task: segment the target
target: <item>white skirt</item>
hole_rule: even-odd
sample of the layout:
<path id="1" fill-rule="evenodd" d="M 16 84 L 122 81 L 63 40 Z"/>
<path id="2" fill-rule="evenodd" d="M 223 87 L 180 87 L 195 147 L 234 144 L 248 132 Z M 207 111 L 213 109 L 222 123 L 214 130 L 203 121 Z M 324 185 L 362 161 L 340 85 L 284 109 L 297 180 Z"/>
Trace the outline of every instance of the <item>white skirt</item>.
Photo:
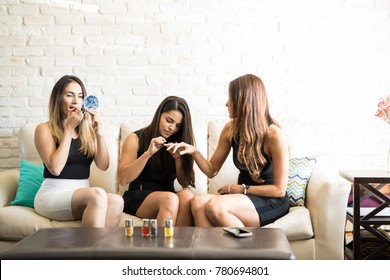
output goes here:
<path id="1" fill-rule="evenodd" d="M 35 197 L 34 204 L 35 211 L 40 215 L 50 219 L 59 220 L 59 221 L 74 220 L 73 214 L 72 213 L 71 202 L 74 191 L 81 188 L 86 188 L 90 187 L 88 179 L 61 179 L 45 178 L 42 184 Z"/>

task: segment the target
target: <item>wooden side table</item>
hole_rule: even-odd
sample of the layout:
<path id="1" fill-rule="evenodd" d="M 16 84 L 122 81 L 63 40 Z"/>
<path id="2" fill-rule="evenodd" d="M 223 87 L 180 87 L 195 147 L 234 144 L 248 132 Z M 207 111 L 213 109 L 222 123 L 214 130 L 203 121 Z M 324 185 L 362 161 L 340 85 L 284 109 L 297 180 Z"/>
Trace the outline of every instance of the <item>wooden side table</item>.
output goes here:
<path id="1" fill-rule="evenodd" d="M 353 224 L 352 257 L 354 259 L 361 259 L 360 245 L 362 240 L 361 233 L 361 229 L 368 231 L 374 237 L 384 244 L 372 253 L 365 257 L 365 259 L 371 259 L 390 247 L 390 241 L 389 234 L 380 229 L 380 226 L 385 225 L 390 225 L 390 199 L 378 190 L 390 183 L 390 172 L 385 171 L 367 170 L 339 170 L 339 175 L 352 183 L 353 200 L 352 205 L 348 205 L 346 216 L 349 221 Z M 371 196 L 381 201 L 377 207 L 361 208 L 360 204 L 362 201 Z"/>

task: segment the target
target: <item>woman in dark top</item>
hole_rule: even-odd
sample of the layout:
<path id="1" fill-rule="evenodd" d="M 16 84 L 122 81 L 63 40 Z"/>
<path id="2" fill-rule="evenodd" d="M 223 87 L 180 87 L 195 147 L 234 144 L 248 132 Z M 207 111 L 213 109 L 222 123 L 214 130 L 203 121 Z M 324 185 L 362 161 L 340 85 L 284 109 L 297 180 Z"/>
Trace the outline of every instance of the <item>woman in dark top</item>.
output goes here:
<path id="1" fill-rule="evenodd" d="M 111 227 L 118 226 L 123 208 L 123 199 L 120 195 L 107 193 L 101 188 L 89 186 L 90 166 L 93 160 L 100 170 L 107 170 L 109 163 L 109 156 L 102 132 L 102 122 L 100 114 L 96 110 L 88 109 L 83 113 L 82 108 L 84 98 L 87 94 L 84 85 L 78 77 L 68 75 L 61 78 L 54 86 L 49 101 L 49 121 L 38 125 L 35 131 L 35 145 L 44 165 L 44 180 L 34 200 L 34 208 L 37 213 L 48 218 L 58 220 L 81 220 L 83 227 Z"/>
<path id="2" fill-rule="evenodd" d="M 150 125 L 134 132 L 128 136 L 123 144 L 118 174 L 120 184 L 124 185 L 129 184 L 129 188 L 123 195 L 125 203 L 124 212 L 143 218 L 157 218 L 158 226 L 163 227 L 166 219 L 173 219 L 175 226 L 189 226 L 194 225 L 190 207 L 190 201 L 195 195 L 188 187 L 195 187 L 193 165 L 194 161 L 190 155 L 182 155 L 167 151 L 165 145 L 170 142 L 179 142 L 183 141 L 194 144 L 194 138 L 189 107 L 184 99 L 174 96 L 169 96 L 162 101 L 157 109 Z M 176 178 L 184 190 L 176 192 L 173 184 Z"/>
<path id="3" fill-rule="evenodd" d="M 191 201 L 191 207 L 196 226 L 222 226 L 255 227 L 263 226 L 272 222 L 289 212 L 289 201 L 286 193 L 289 168 L 288 161 L 288 147 L 285 137 L 280 128 L 270 114 L 266 91 L 261 79 L 254 75 L 249 74 L 237 78 L 230 83 L 227 105 L 231 120 L 224 127 L 221 133 L 217 147 L 210 160 L 206 160 L 195 147 L 186 143 L 171 144 L 167 149 L 173 153 L 191 154 L 198 166 L 208 177 L 212 178 L 219 172 L 232 147 L 234 164 L 240 171 L 237 182 L 233 182 L 218 189 L 218 194 L 208 194 L 197 196 Z"/>

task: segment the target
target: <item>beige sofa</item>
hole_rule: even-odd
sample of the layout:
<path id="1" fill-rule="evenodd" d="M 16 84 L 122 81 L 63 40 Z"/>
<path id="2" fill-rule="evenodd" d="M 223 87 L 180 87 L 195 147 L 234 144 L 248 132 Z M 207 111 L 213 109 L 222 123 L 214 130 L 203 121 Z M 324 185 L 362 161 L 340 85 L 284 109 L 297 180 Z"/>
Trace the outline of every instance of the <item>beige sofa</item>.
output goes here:
<path id="1" fill-rule="evenodd" d="M 292 207 L 290 213 L 268 226 L 282 228 L 285 232 L 297 259 L 343 259 L 344 229 L 347 197 L 351 186 L 337 175 L 337 171 L 322 167 L 318 162 L 309 181 L 306 193 L 306 202 L 305 207 L 301 206 Z M 19 177 L 19 168 L 0 172 L 0 251 L 4 250 L 41 228 L 54 227 L 80 227 L 80 221 L 61 222 L 47 219 L 36 214 L 32 208 L 23 206 L 9 205 L 16 195 Z M 106 172 L 99 171 L 93 164 L 90 180 L 92 186 L 99 186 L 110 192 L 123 193 L 127 186 L 119 186 L 117 178 L 117 170 L 121 146 L 126 136 L 143 125 L 138 122 L 127 122 L 122 124 L 106 123 L 104 129 L 106 140 L 110 153 L 110 167 Z M 210 192 L 215 193 L 218 186 L 236 181 L 238 173 L 229 156 L 224 166 L 217 176 L 210 180 L 195 167 L 197 189 L 193 191 L 197 194 Z M 223 126 L 223 121 L 205 122 L 200 121 L 194 123 L 195 136 L 197 145 L 204 155 L 211 155 L 217 144 L 219 133 Z M 36 124 L 27 124 L 20 129 L 19 136 L 19 145 L 20 159 L 24 159 L 41 164 L 40 160 L 33 143 L 33 137 Z M 291 146 L 292 156 L 294 156 L 294 145 L 298 147 L 305 141 L 304 137 L 298 141 L 294 125 L 288 127 L 287 136 Z M 121 225 L 122 227 L 124 219 L 131 216 L 123 213 Z M 140 219 L 133 217 L 136 226 L 140 224 Z M 305 142 L 301 146 L 307 146 Z"/>

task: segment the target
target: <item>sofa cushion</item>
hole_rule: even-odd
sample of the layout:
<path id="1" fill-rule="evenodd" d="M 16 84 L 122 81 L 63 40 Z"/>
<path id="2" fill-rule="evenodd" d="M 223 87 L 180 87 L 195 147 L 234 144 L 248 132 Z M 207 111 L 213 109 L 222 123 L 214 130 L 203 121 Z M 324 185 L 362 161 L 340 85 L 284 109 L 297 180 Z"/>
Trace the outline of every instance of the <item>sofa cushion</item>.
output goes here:
<path id="1" fill-rule="evenodd" d="M 81 220 L 71 221 L 63 221 L 51 220 L 41 216 L 36 213 L 33 208 L 22 206 L 8 206 L 0 208 L 0 240 L 18 241 L 26 237 L 42 228 L 74 227 L 81 227 Z M 134 226 L 142 226 L 142 219 L 125 213 L 122 213 L 119 226 L 124 226 L 125 219 L 133 219 Z"/>
<path id="2" fill-rule="evenodd" d="M 118 193 L 118 186 L 117 171 L 119 160 L 119 145 L 120 125 L 115 122 L 107 122 L 107 121 L 103 123 L 103 133 L 106 144 L 109 154 L 110 160 L 108 169 L 104 171 L 97 168 L 94 162 L 92 163 L 91 168 L 90 176 L 89 180 L 92 187 L 100 187 L 104 189 L 109 193 Z"/>
<path id="3" fill-rule="evenodd" d="M 119 149 L 118 168 L 119 166 L 119 162 L 123 144 L 127 136 L 133 132 L 147 125 L 147 124 L 141 121 L 133 120 L 129 120 L 120 124 Z M 119 194 L 122 196 L 124 192 L 128 189 L 128 185 L 120 185 L 119 183 Z"/>
<path id="4" fill-rule="evenodd" d="M 14 200 L 16 195 L 18 183 L 19 182 L 20 170 L 16 168 L 7 170 L 0 172 L 0 207 L 4 207 L 10 205 L 10 202 Z"/>
<path id="5" fill-rule="evenodd" d="M 218 194 L 217 190 L 222 186 L 227 185 L 231 183 L 237 182 L 239 171 L 235 166 L 233 162 L 232 155 L 232 151 L 230 151 L 229 155 L 222 166 L 217 175 L 210 179 L 209 180 L 209 193 L 214 194 Z M 208 140 L 209 144 L 208 149 L 208 155 L 210 158 L 213 154 L 218 144 L 220 134 L 224 126 L 228 120 L 216 120 L 209 123 L 208 130 Z M 206 157 L 207 154 L 202 154 Z"/>
<path id="6" fill-rule="evenodd" d="M 38 164 L 42 164 L 42 161 L 35 147 L 34 140 L 33 142 L 35 131 L 35 129 L 37 125 L 37 123 L 28 123 L 21 127 L 18 135 L 18 139 L 19 157 L 22 161 L 23 159 Z"/>
<path id="7" fill-rule="evenodd" d="M 287 193 L 289 197 L 291 207 L 292 206 L 302 206 L 305 204 L 305 200 L 306 188 L 310 179 L 313 169 L 317 161 L 316 157 L 304 157 L 302 158 L 291 158 L 289 162 L 289 173 L 287 187 Z"/>
<path id="8" fill-rule="evenodd" d="M 2 225 L 0 228 L 0 240 L 19 241 L 42 228 L 74 227 L 81 227 L 81 220 L 71 221 L 60 221 L 48 219 L 37 214 L 32 208 L 21 206 L 8 206 L 0 208 L 0 224 Z M 124 226 L 124 221 L 129 218 L 133 219 L 134 226 L 142 226 L 142 219 L 125 213 L 122 213 L 119 226 Z"/>
<path id="9" fill-rule="evenodd" d="M 14 205 L 20 205 L 29 207 L 34 208 L 34 201 L 36 193 L 39 189 L 42 183 L 43 179 L 43 165 L 37 165 L 25 160 L 20 160 L 20 175 L 19 182 L 15 199 L 9 204 Z"/>
<path id="10" fill-rule="evenodd" d="M 22 206 L 8 206 L 0 208 L 0 239 L 5 240 L 13 240 L 18 241 L 28 236 L 40 228 L 45 228 L 50 227 L 49 220 L 37 214 L 36 213 L 33 208 Z"/>
<path id="11" fill-rule="evenodd" d="M 306 207 L 302 206 L 297 206 L 295 207 L 290 207 L 290 210 L 288 214 L 275 221 L 275 222 L 267 225 L 264 227 L 277 228 L 283 229 L 289 241 L 296 240 L 303 240 L 313 238 L 314 234 L 309 211 Z"/>

